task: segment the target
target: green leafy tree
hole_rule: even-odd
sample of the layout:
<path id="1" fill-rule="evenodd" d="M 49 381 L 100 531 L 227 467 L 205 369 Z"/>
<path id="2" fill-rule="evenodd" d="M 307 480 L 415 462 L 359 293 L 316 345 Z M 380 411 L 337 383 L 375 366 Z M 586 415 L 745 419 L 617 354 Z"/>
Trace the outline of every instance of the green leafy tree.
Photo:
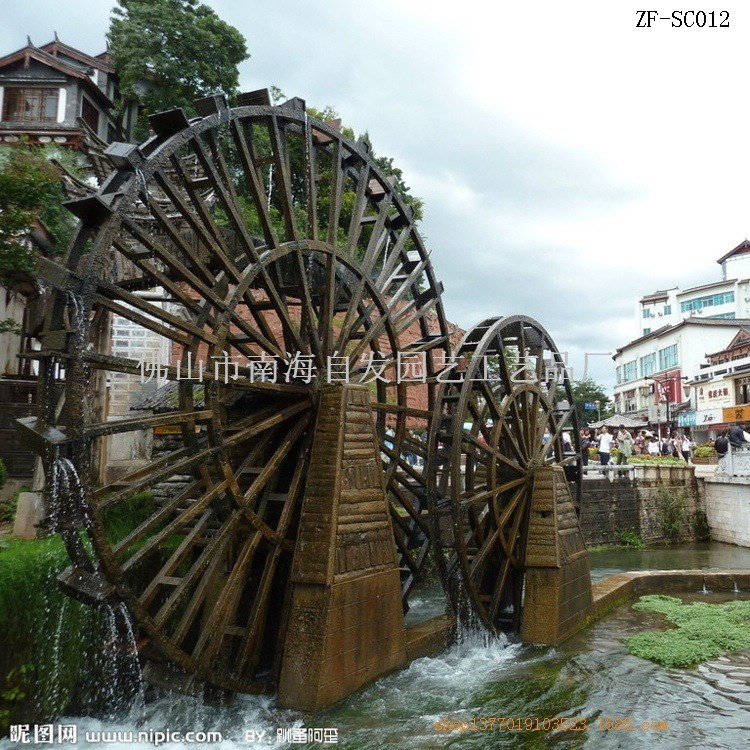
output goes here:
<path id="1" fill-rule="evenodd" d="M 230 96 L 238 92 L 238 65 L 249 56 L 244 38 L 238 30 L 218 17 L 212 9 L 196 0 L 118 0 L 113 12 L 107 37 L 111 56 L 120 80 L 121 93 L 124 101 L 139 101 L 143 115 L 182 106 L 191 114 L 193 100 L 220 89 Z M 138 136 L 146 135 L 147 129 L 144 118 L 138 122 Z"/>
<path id="2" fill-rule="evenodd" d="M 392 157 L 380 156 L 375 156 L 375 163 L 386 175 L 391 176 L 394 180 L 394 186 L 396 191 L 407 205 L 411 208 L 417 221 L 423 219 L 423 212 L 424 204 L 423 200 L 411 194 L 409 186 L 404 182 L 402 170 L 394 165 Z"/>
<path id="3" fill-rule="evenodd" d="M 423 217 L 423 200 L 411 194 L 410 188 L 404 180 L 402 170 L 394 165 L 394 158 L 385 156 L 378 156 L 372 147 L 371 154 L 373 159 L 380 170 L 387 176 L 392 178 L 394 189 L 404 203 L 413 210 L 415 219 L 419 222 Z M 334 108 L 327 106 L 321 110 L 311 107 L 307 107 L 308 114 L 323 121 L 340 120 L 340 115 Z M 350 191 L 344 195 L 344 220 L 348 220 L 354 201 L 354 193 Z M 341 130 L 346 137 L 356 141 L 356 136 L 353 129 L 342 123 Z M 370 142 L 369 133 L 365 132 L 364 137 Z M 274 87 L 274 93 L 281 94 L 279 90 Z M 325 182 L 323 181 L 323 188 L 325 192 Z"/>
<path id="4" fill-rule="evenodd" d="M 31 273 L 35 268 L 37 250 L 27 239 L 28 233 L 39 221 L 51 236 L 54 247 L 60 249 L 64 247 L 71 234 L 75 223 L 73 217 L 61 206 L 65 197 L 58 170 L 47 158 L 56 155 L 38 147 L 17 146 L 0 150 L 0 283 L 7 286 L 18 273 Z"/>
<path id="5" fill-rule="evenodd" d="M 579 423 L 584 427 L 588 422 L 597 421 L 597 409 L 587 410 L 583 407 L 587 403 L 600 401 L 599 412 L 603 418 L 611 415 L 612 409 L 610 404 L 610 400 L 605 391 L 603 386 L 597 383 L 590 378 L 572 382 L 572 390 Z"/>
<path id="6" fill-rule="evenodd" d="M 304 233 L 307 219 L 305 204 L 307 192 L 305 177 L 305 155 L 301 139 L 290 141 L 289 152 L 292 204 L 299 231 Z M 377 165 L 386 176 L 392 177 L 394 189 L 404 203 L 412 208 L 416 221 L 422 219 L 423 201 L 412 195 L 400 169 L 393 164 L 393 157 L 378 156 L 371 148 L 371 154 Z M 262 233 L 259 217 L 248 192 L 240 165 L 232 145 L 228 143 L 229 156 L 227 160 L 237 180 L 237 192 L 249 231 L 258 234 Z M 327 222 L 332 164 L 322 159 L 318 166 L 318 190 L 320 230 L 326 230 Z M 343 239 L 345 232 L 344 227 L 348 226 L 355 200 L 355 193 L 353 185 L 345 183 L 341 199 L 342 208 L 339 223 L 339 239 Z M 279 208 L 279 183 L 271 181 L 269 211 L 277 233 L 283 234 L 283 221 Z M 261 157 L 268 157 L 272 154 L 270 134 L 264 127 L 258 127 L 253 134 L 256 149 Z M 321 109 L 308 105 L 307 114 L 321 121 L 341 121 L 341 116 L 333 107 L 327 106 Z M 372 228 L 366 225 L 362 230 L 359 246 L 353 251 L 358 257 L 368 242 Z M 269 86 L 271 102 L 277 105 L 287 99 L 283 91 L 276 86 Z M 350 140 L 356 140 L 357 136 L 352 128 L 342 123 L 340 129 L 343 135 Z M 222 226 L 230 226 L 222 208 L 217 208 L 217 219 Z"/>

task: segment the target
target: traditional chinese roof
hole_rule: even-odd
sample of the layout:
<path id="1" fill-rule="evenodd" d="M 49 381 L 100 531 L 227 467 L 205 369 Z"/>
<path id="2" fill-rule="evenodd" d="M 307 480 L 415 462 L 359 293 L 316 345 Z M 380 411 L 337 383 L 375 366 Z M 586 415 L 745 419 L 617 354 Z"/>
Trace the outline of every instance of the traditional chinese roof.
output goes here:
<path id="1" fill-rule="evenodd" d="M 741 348 L 750 345 L 750 329 L 743 326 L 735 335 L 727 347 L 714 353 L 704 355 L 708 358 L 720 355 L 735 349 Z"/>
<path id="2" fill-rule="evenodd" d="M 108 108 L 113 106 L 112 102 L 90 77 L 86 71 L 88 67 L 82 63 L 77 63 L 63 59 L 35 46 L 29 40 L 27 46 L 1 58 L 0 59 L 0 70 L 19 63 L 23 63 L 24 68 L 27 68 L 31 59 L 56 71 L 81 82 L 88 92 L 104 106 Z M 99 69 L 103 69 L 101 61 L 97 61 Z M 37 79 L 36 84 L 41 83 Z"/>
<path id="3" fill-rule="evenodd" d="M 56 57 L 60 54 L 71 58 L 87 66 L 96 68 L 110 74 L 114 74 L 115 70 L 111 63 L 107 52 L 102 53 L 98 56 L 91 56 L 75 48 L 61 42 L 55 33 L 54 40 L 38 47 L 42 50 Z"/>
<path id="4" fill-rule="evenodd" d="M 717 260 L 717 264 L 722 264 L 731 257 L 748 253 L 750 253 L 750 242 L 746 237 L 741 243 Z"/>
<path id="5" fill-rule="evenodd" d="M 666 290 L 658 290 L 653 293 L 644 296 L 640 299 L 640 303 L 648 303 L 655 302 L 667 299 L 670 291 L 678 288 L 674 287 Z"/>
<path id="6" fill-rule="evenodd" d="M 170 381 L 156 390 L 153 394 L 141 400 L 131 407 L 131 411 L 152 411 L 156 413 L 171 411 L 176 411 L 179 407 L 179 387 L 180 383 L 175 381 Z M 199 384 L 194 387 L 194 405 L 196 409 L 202 409 L 205 403 L 203 384 Z"/>

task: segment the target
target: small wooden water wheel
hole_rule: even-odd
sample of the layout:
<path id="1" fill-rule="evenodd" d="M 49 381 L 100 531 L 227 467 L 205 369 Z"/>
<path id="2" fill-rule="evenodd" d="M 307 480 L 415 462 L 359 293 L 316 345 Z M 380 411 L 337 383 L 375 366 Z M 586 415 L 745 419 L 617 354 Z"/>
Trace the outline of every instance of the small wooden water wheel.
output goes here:
<path id="1" fill-rule="evenodd" d="M 320 383 L 339 378 L 371 387 L 405 599 L 427 561 L 429 538 L 423 476 L 403 455 L 427 451 L 408 435 L 409 419 L 425 419 L 432 411 L 436 375 L 450 350 L 440 291 L 412 213 L 373 159 L 367 141 L 350 142 L 334 125 L 308 117 L 301 99 L 270 107 L 266 91 L 243 95 L 232 110 L 219 95 L 195 103 L 200 116 L 189 121 L 181 109 L 150 117 L 155 135 L 139 147 L 116 143 L 106 152 L 117 168 L 97 193 L 69 204 L 81 222 L 63 266 L 44 262 L 43 275 L 57 291 L 48 310 L 41 351 L 27 354 L 39 360 L 42 415 L 20 425 L 43 457 L 48 481 L 48 528 L 61 534 L 74 565 L 60 577 L 66 591 L 92 604 L 124 600 L 152 654 L 181 666 L 189 675 L 221 687 L 247 692 L 271 690 L 278 675 L 288 596 L 288 578 L 306 480 Z M 171 433 L 169 451 L 99 485 L 92 475 L 103 437 L 155 429 Z M 165 380 L 159 412 L 107 419 L 102 399 L 105 388 L 136 383 L 145 375 Z M 129 322 L 168 341 L 169 361 L 150 370 L 133 357 L 113 355 L 109 344 L 113 320 Z M 427 409 L 410 409 L 395 370 L 412 356 L 424 369 Z M 156 501 L 153 496 L 166 484 L 180 489 Z M 65 398 L 52 397 L 61 382 Z"/>
<path id="2" fill-rule="evenodd" d="M 561 354 L 544 328 L 526 316 L 486 319 L 468 332 L 455 353 L 455 369 L 444 379 L 458 381 L 442 385 L 430 442 L 429 496 L 433 510 L 434 542 L 448 590 L 458 613 L 474 613 L 490 631 L 519 632 L 521 619 L 525 562 L 534 476 L 541 465 L 562 466 L 571 485 L 574 506 L 580 505 L 581 473 L 578 428 L 570 384 Z"/>

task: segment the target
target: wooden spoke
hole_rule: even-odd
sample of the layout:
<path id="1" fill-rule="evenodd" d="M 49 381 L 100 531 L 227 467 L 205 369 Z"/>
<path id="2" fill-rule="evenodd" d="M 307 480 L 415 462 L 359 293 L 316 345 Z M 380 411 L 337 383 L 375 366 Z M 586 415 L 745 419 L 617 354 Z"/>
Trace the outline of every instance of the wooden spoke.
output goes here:
<path id="1" fill-rule="evenodd" d="M 178 112 L 154 117 L 155 136 L 103 185 L 96 198 L 106 210 L 85 215 L 64 268 L 49 268 L 54 283 L 42 333 L 43 349 L 23 355 L 38 360 L 45 400 L 40 409 L 45 418 L 24 426 L 40 445 L 46 476 L 55 477 L 63 495 L 51 514 L 75 566 L 102 581 L 102 587 L 130 608 L 139 641 L 149 640 L 148 655 L 173 662 L 199 682 L 254 693 L 271 690 L 278 680 L 292 585 L 290 575 L 322 390 L 335 385 L 334 358 L 348 366 L 351 382 L 365 381 L 358 358 L 371 355 L 393 369 L 401 354 L 426 353 L 427 378 L 425 403 L 407 402 L 407 385 L 374 380 L 373 409 L 405 605 L 433 565 L 434 536 L 428 488 L 428 445 L 408 431 L 428 429 L 436 409 L 437 353 L 450 354 L 450 338 L 431 261 L 403 199 L 362 143 L 352 143 L 333 127 L 306 114 L 296 100 L 283 107 L 256 105 L 228 109 L 215 97 L 215 113 L 186 120 Z M 512 492 L 527 456 L 475 445 L 479 435 L 489 446 L 496 431 L 483 424 L 472 432 L 472 465 L 491 465 L 497 483 L 473 475 L 476 535 L 483 539 L 490 521 L 481 492 L 491 501 Z M 140 455 L 130 467 L 102 484 L 105 468 L 91 458 L 111 454 L 122 434 Z M 122 343 L 109 347 L 114 320 L 123 340 L 143 340 L 143 352 L 160 352 L 152 367 L 137 359 L 141 348 Z M 494 401 L 474 415 L 498 421 L 503 408 Z M 258 360 L 270 367 L 259 375 Z M 82 477 L 74 480 L 67 461 Z"/>
<path id="2" fill-rule="evenodd" d="M 466 376 L 459 385 L 441 388 L 440 419 L 433 420 L 428 453 L 434 476 L 429 477 L 427 497 L 432 501 L 431 513 L 440 514 L 434 498 L 449 496 L 457 566 L 438 561 L 449 593 L 459 589 L 449 580 L 460 573 L 472 609 L 488 629 L 519 631 L 522 615 L 521 589 L 525 562 L 525 546 L 534 474 L 541 465 L 551 464 L 564 470 L 568 479 L 580 491 L 580 471 L 567 475 L 581 463 L 578 449 L 565 457 L 562 451 L 563 433 L 569 430 L 572 445 L 577 447 L 578 431 L 569 380 L 559 388 L 569 405 L 561 410 L 552 400 L 557 389 L 549 387 L 543 361 L 556 361 L 558 353 L 547 333 L 533 319 L 518 317 L 488 319 L 466 333 L 457 354 L 467 360 Z M 498 378 L 494 386 L 487 382 L 482 371 L 486 357 L 492 358 L 492 367 Z M 516 357 L 527 357 L 529 366 L 522 371 L 516 367 Z M 441 545 L 441 524 L 432 524 L 437 545 Z M 452 593 L 455 610 L 461 614 L 463 603 Z M 549 435 L 544 435 L 544 426 L 550 426 Z"/>
<path id="3" fill-rule="evenodd" d="M 122 570 L 126 572 L 141 562 L 157 550 L 159 545 L 172 535 L 183 529 L 204 510 L 222 493 L 227 489 L 228 483 L 224 481 L 210 489 L 194 502 L 189 503 L 187 507 L 180 511 L 176 517 L 150 538 L 146 544 L 141 547 L 132 555 L 122 563 Z"/>

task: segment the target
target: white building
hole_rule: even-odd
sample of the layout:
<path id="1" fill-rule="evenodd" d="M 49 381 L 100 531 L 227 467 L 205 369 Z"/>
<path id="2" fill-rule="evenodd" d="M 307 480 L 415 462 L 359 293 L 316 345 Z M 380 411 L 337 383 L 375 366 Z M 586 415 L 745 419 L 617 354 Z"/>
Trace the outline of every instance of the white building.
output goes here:
<path id="1" fill-rule="evenodd" d="M 722 350 L 707 355 L 707 363 L 702 366 L 699 374 L 691 383 L 691 409 L 678 415 L 678 425 L 690 427 L 698 440 L 702 442 L 707 440 L 736 422 L 748 422 L 750 415 L 750 330 L 742 328 Z"/>
<path id="2" fill-rule="evenodd" d="M 172 341 L 124 317 L 114 314 L 112 320 L 111 352 L 113 356 L 150 364 L 170 365 Z M 167 381 L 148 376 L 144 366 L 144 379 L 137 375 L 114 372 L 108 374 L 108 419 L 113 420 L 133 417 L 131 407 L 153 393 Z M 152 429 L 116 433 L 107 437 L 107 461 L 111 463 L 149 458 Z M 147 292 L 137 294 L 141 296 L 149 296 Z"/>
<path id="3" fill-rule="evenodd" d="M 678 287 L 658 291 L 641 297 L 636 304 L 636 335 L 645 336 L 667 325 L 673 326 L 688 318 L 719 319 L 750 318 L 750 242 L 746 239 L 718 260 L 722 270 L 722 279 L 714 282 L 683 290 Z"/>
<path id="4" fill-rule="evenodd" d="M 731 339 L 743 327 L 750 328 L 750 319 L 737 318 L 701 317 L 694 315 L 672 325 L 663 326 L 634 340 L 617 350 L 614 358 L 616 365 L 615 408 L 618 413 L 647 417 L 652 424 L 676 423 L 675 413 L 677 405 L 686 401 L 689 395 L 686 381 L 704 380 L 707 354 L 724 350 Z"/>

